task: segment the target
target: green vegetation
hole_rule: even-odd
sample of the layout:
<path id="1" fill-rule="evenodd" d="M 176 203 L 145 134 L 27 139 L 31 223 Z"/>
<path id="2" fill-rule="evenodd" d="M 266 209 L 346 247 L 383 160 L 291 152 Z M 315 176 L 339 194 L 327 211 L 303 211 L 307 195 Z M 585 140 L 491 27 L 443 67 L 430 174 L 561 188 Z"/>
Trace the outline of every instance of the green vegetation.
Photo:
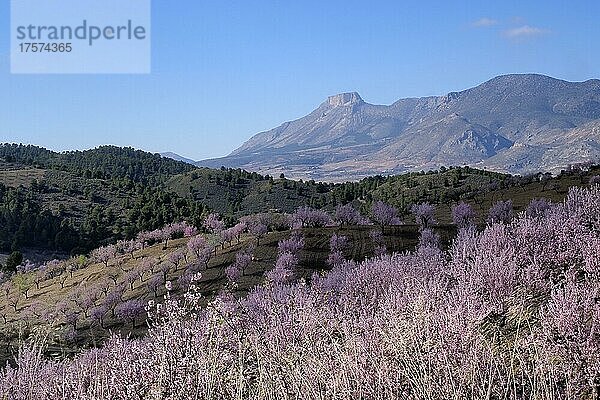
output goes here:
<path id="1" fill-rule="evenodd" d="M 89 151 L 58 153 L 34 146 L 10 145 L 0 145 L 0 232 L 0 250 L 5 252 L 27 248 L 36 248 L 79 253 L 85 252 L 102 244 L 125 238 L 130 238 L 140 231 L 156 229 L 174 220 L 187 220 L 197 225 L 205 209 L 200 203 L 180 197 L 161 188 L 160 183 L 171 175 L 193 170 L 193 166 L 137 150 L 107 146 Z"/>
<path id="2" fill-rule="evenodd" d="M 337 205 L 350 203 L 366 215 L 374 201 L 381 200 L 398 208 L 406 221 L 411 204 L 427 202 L 438 206 L 436 218 L 440 223 L 450 223 L 450 206 L 460 200 L 470 203 L 476 208 L 479 223 L 483 222 L 488 209 L 496 200 L 512 198 L 517 211 L 522 211 L 531 199 L 541 197 L 554 201 L 563 200 L 569 186 L 585 185 L 598 171 L 565 173 L 553 179 L 544 174 L 520 177 L 463 167 L 442 168 L 438 171 L 411 173 L 390 177 L 376 176 L 353 182 L 338 184 L 289 180 L 281 175 L 278 179 L 238 169 L 213 169 L 200 168 L 139 150 L 106 146 L 91 150 L 57 153 L 39 147 L 7 144 L 0 146 L 0 251 L 5 252 L 34 248 L 74 253 L 82 253 L 104 244 L 133 237 L 140 231 L 157 229 L 171 222 L 185 220 L 198 227 L 202 218 L 210 211 L 219 212 L 230 225 L 241 216 L 263 212 L 291 213 L 303 205 L 333 211 Z"/>
<path id="3" fill-rule="evenodd" d="M 0 269 L 4 269 L 7 272 L 14 272 L 17 270 L 17 266 L 21 264 L 23 261 L 23 254 L 17 251 L 13 251 L 9 256 L 6 261 L 4 268 L 0 268 Z"/>
<path id="4" fill-rule="evenodd" d="M 171 221 L 184 220 L 197 224 L 205 209 L 200 203 L 188 199 L 184 199 L 162 189 L 122 179 L 105 180 L 80 178 L 64 172 L 47 171 L 45 175 L 46 181 L 34 182 L 28 187 L 21 186 L 16 188 L 7 187 L 0 183 L 0 251 L 18 250 L 27 247 L 48 249 L 79 253 L 84 252 L 101 244 L 124 238 L 130 238 L 140 231 L 156 229 Z"/>
<path id="5" fill-rule="evenodd" d="M 102 146 L 91 150 L 81 151 L 71 151 L 58 153 L 36 146 L 29 145 L 3 144 L 0 148 L 0 157 L 9 163 L 14 162 L 42 169 L 51 169 L 69 172 L 82 177 L 100 179 L 125 178 L 134 182 L 139 182 L 149 184 L 155 184 L 170 176 L 194 170 L 194 167 L 185 163 L 162 157 L 158 154 L 154 154 L 131 148 L 122 148 L 114 146 Z"/>

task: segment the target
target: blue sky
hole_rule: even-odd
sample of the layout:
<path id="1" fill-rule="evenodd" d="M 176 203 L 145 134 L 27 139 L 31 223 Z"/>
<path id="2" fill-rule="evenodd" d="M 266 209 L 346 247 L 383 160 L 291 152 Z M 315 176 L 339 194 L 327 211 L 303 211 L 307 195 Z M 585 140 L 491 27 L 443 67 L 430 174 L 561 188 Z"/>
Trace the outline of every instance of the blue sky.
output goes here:
<path id="1" fill-rule="evenodd" d="M 0 141 L 31 143 L 57 150 L 90 148 L 102 144 L 126 145 L 151 151 L 172 151 L 194 159 L 223 156 L 254 134 L 307 114 L 315 108 L 329 95 L 346 91 L 358 91 L 367 102 L 387 105 L 400 98 L 442 94 L 470 87 L 500 74 L 533 72 L 576 81 L 600 77 L 600 1 L 485 1 L 311 1 L 293 2 L 255 1 L 152 0 L 152 73 L 148 75 L 10 75 L 9 35 L 0 35 Z M 0 4 L 0 30 L 9 32 L 9 1 Z"/>

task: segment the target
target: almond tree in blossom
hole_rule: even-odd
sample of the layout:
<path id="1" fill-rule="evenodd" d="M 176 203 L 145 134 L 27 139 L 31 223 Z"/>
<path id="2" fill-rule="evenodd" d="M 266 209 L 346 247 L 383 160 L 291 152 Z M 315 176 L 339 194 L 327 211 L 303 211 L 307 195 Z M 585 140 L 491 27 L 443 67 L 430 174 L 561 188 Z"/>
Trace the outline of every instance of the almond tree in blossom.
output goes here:
<path id="1" fill-rule="evenodd" d="M 430 227 L 436 223 L 435 218 L 435 207 L 428 203 L 423 203 L 419 204 L 416 204 L 411 207 L 411 211 L 414 217 L 416 222 L 420 227 L 422 229 L 426 229 Z"/>
<path id="2" fill-rule="evenodd" d="M 296 211 L 291 218 L 292 224 L 292 228 L 315 227 L 323 227 L 328 225 L 332 223 L 331 217 L 324 211 L 308 207 L 299 207 Z"/>
<path id="3" fill-rule="evenodd" d="M 144 231 L 139 233 L 136 237 L 136 240 L 141 246 L 142 251 L 147 246 L 154 240 L 154 236 L 152 232 Z"/>
<path id="4" fill-rule="evenodd" d="M 396 225 L 401 224 L 397 209 L 381 201 L 377 201 L 372 204 L 371 213 L 373 221 L 381 227 L 383 232 L 384 226 Z"/>
<path id="5" fill-rule="evenodd" d="M 125 322 L 131 322 L 133 330 L 136 328 L 136 320 L 142 317 L 145 313 L 145 308 L 146 304 L 140 300 L 132 299 L 133 300 L 128 300 L 116 306 L 115 310 L 115 314 L 117 318 Z"/>
<path id="6" fill-rule="evenodd" d="M 278 398 L 284 392 L 288 398 L 325 397 L 355 397 L 385 399 L 597 399 L 600 351 L 598 298 L 600 294 L 600 186 L 571 189 L 565 201 L 535 219 L 523 213 L 515 216 L 510 224 L 491 221 L 484 230 L 461 229 L 447 253 L 429 247 L 356 262 L 343 263 L 343 267 L 313 274 L 309 281 L 293 281 L 299 260 L 289 250 L 296 247 L 285 244 L 266 285 L 259 285 L 240 299 L 228 293 L 205 299 L 194 284 L 181 299 L 171 295 L 171 282 L 164 283 L 168 291 L 160 303 L 154 300 L 146 305 L 151 323 L 147 337 L 131 339 L 113 335 L 103 346 L 81 351 L 76 357 L 58 360 L 45 357 L 39 346 L 26 343 L 15 353 L 16 361 L 0 368 L 0 393 L 8 399 L 112 399 L 144 397 L 189 399 L 198 398 Z M 80 314 L 68 303 L 62 323 L 71 324 L 66 331 L 73 342 Z M 142 303 L 132 308 L 134 313 L 119 304 L 119 316 L 132 326 L 143 318 Z M 429 230 L 423 229 L 421 235 L 424 246 Z"/>
<path id="7" fill-rule="evenodd" d="M 248 230 L 251 235 L 255 237 L 258 246 L 260 244 L 260 240 L 263 236 L 267 234 L 268 230 L 268 226 L 260 222 L 253 222 L 248 226 Z"/>
<path id="8" fill-rule="evenodd" d="M 202 252 L 208 245 L 208 243 L 206 239 L 201 235 L 197 235 L 197 236 L 190 238 L 187 244 L 187 249 L 197 257 L 195 258 L 199 258 Z"/>
<path id="9" fill-rule="evenodd" d="M 140 278 L 140 273 L 138 269 L 134 268 L 126 273 L 124 277 L 124 281 L 129 285 L 130 290 L 134 289 L 135 282 Z"/>
<path id="10" fill-rule="evenodd" d="M 298 232 L 293 232 L 288 239 L 283 239 L 278 242 L 278 254 L 281 254 L 287 252 L 298 255 L 297 254 L 304 248 L 305 244 L 304 236 Z"/>
<path id="11" fill-rule="evenodd" d="M 489 210 L 487 222 L 490 223 L 502 223 L 507 224 L 511 222 L 514 216 L 513 205 L 511 200 L 504 201 L 500 200 L 493 205 Z"/>
<path id="12" fill-rule="evenodd" d="M 95 307 L 90 310 L 90 320 L 94 323 L 98 323 L 102 329 L 105 329 L 105 319 L 107 315 L 108 311 L 107 307 L 104 305 L 100 305 Z"/>
<path id="13" fill-rule="evenodd" d="M 142 247 L 141 243 L 137 240 L 118 240 L 115 246 L 120 254 L 129 255 L 131 259 L 135 259 L 135 251 L 140 250 Z"/>
<path id="14" fill-rule="evenodd" d="M 378 257 L 387 254 L 387 249 L 383 235 L 380 230 L 372 230 L 369 234 L 370 238 L 373 243 L 374 251 L 374 256 Z"/>
<path id="15" fill-rule="evenodd" d="M 209 264 L 213 254 L 213 246 L 208 244 L 206 246 L 202 248 L 197 258 L 197 263 L 205 269 L 209 268 Z"/>
<path id="16" fill-rule="evenodd" d="M 171 271 L 171 267 L 169 263 L 165 262 L 163 262 L 158 265 L 159 271 L 161 272 L 164 281 L 167 281 L 168 275 Z"/>
<path id="17" fill-rule="evenodd" d="M 107 269 L 110 261 L 116 257 L 118 253 L 116 246 L 112 245 L 101 247 L 94 250 L 90 255 L 93 260 L 98 263 L 103 263 Z"/>
<path id="18" fill-rule="evenodd" d="M 276 284 L 281 284 L 289 282 L 295 274 L 299 264 L 299 253 L 303 248 L 305 243 L 302 235 L 298 233 L 293 233 L 290 238 L 279 241 L 278 246 L 278 256 L 274 268 L 266 273 L 267 280 Z"/>
<path id="19" fill-rule="evenodd" d="M 229 281 L 233 283 L 237 282 L 245 273 L 247 268 L 249 267 L 252 261 L 253 255 L 255 249 L 253 245 L 236 253 L 235 262 L 226 268 L 225 273 Z"/>
<path id="20" fill-rule="evenodd" d="M 208 268 L 208 264 L 212 256 L 213 251 L 213 247 L 203 236 L 199 235 L 192 238 L 188 241 L 187 247 L 190 252 L 195 255 L 197 264 L 205 266 L 203 268 Z"/>
<path id="21" fill-rule="evenodd" d="M 547 200 L 543 198 L 537 199 L 532 199 L 526 210 L 526 215 L 530 217 L 537 218 L 544 216 L 551 208 L 551 203 Z"/>
<path id="22" fill-rule="evenodd" d="M 111 311 L 113 317 L 115 317 L 115 307 L 122 302 L 123 296 L 126 288 L 122 285 L 115 285 L 109 293 L 105 297 L 103 303 L 109 311 Z"/>
<path id="23" fill-rule="evenodd" d="M 454 224 L 460 229 L 466 229 L 475 226 L 475 212 L 472 206 L 464 202 L 461 202 L 456 205 L 452 207 L 452 219 Z"/>
<path id="24" fill-rule="evenodd" d="M 69 300 L 76 305 L 86 318 L 89 317 L 89 312 L 95 305 L 99 297 L 99 293 L 96 288 L 92 287 L 80 287 L 71 292 L 69 296 Z"/>
<path id="25" fill-rule="evenodd" d="M 199 234 L 198 230 L 196 227 L 189 225 L 187 225 L 184 227 L 183 236 L 187 238 L 195 236 Z"/>
<path id="26" fill-rule="evenodd" d="M 284 284 L 290 282 L 298 265 L 298 257 L 292 253 L 286 252 L 279 255 L 276 261 L 274 268 L 267 272 L 266 275 L 267 280 L 275 284 Z"/>
<path id="27" fill-rule="evenodd" d="M 224 244 L 227 243 L 231 246 L 231 242 L 236 238 L 237 234 L 237 230 L 233 227 L 231 228 L 225 229 L 221 231 L 220 236 L 220 240 L 222 244 L 222 248 L 224 248 Z"/>
<path id="28" fill-rule="evenodd" d="M 112 287 L 111 282 L 108 278 L 104 277 L 104 278 L 99 279 L 96 284 L 96 287 L 98 290 L 100 292 L 106 297 L 111 288 Z"/>
<path id="29" fill-rule="evenodd" d="M 345 260 L 343 252 L 348 246 L 348 237 L 344 236 L 333 234 L 330 239 L 330 253 L 328 257 L 327 262 L 331 267 L 336 266 L 342 264 Z"/>
<path id="30" fill-rule="evenodd" d="M 169 262 L 173 264 L 174 268 L 174 271 L 178 271 L 179 268 L 181 264 L 185 257 L 185 250 L 183 249 L 179 249 L 169 254 L 168 258 Z"/>
<path id="31" fill-rule="evenodd" d="M 163 286 L 165 282 L 161 274 L 155 274 L 150 277 L 147 283 L 147 286 L 150 291 L 154 293 L 154 297 L 157 298 L 158 296 L 158 290 Z"/>
<path id="32" fill-rule="evenodd" d="M 350 204 L 340 205 L 336 207 L 334 217 L 335 221 L 342 226 L 347 225 L 356 225 L 360 224 L 363 218 L 359 212 Z"/>
<path id="33" fill-rule="evenodd" d="M 240 243 L 241 236 L 247 229 L 247 225 L 245 224 L 247 223 L 239 222 L 231 229 L 233 229 L 233 233 L 238 244 Z"/>
<path id="34" fill-rule="evenodd" d="M 214 213 L 212 213 L 207 216 L 203 222 L 203 226 L 210 232 L 214 234 L 218 234 L 223 230 L 225 226 L 224 222 L 220 219 L 218 215 Z"/>

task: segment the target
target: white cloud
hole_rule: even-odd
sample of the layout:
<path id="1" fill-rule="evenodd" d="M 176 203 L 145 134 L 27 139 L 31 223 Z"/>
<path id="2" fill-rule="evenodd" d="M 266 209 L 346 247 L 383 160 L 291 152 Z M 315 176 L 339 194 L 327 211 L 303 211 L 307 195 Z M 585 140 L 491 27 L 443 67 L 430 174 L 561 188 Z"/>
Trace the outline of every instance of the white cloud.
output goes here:
<path id="1" fill-rule="evenodd" d="M 478 20 L 473 22 L 471 25 L 474 27 L 488 27 L 493 26 L 498 24 L 497 20 L 485 17 L 483 17 Z"/>
<path id="2" fill-rule="evenodd" d="M 504 31 L 504 35 L 509 38 L 514 39 L 539 36 L 549 33 L 549 30 L 544 29 L 531 26 L 527 25 L 517 27 L 513 28 Z"/>

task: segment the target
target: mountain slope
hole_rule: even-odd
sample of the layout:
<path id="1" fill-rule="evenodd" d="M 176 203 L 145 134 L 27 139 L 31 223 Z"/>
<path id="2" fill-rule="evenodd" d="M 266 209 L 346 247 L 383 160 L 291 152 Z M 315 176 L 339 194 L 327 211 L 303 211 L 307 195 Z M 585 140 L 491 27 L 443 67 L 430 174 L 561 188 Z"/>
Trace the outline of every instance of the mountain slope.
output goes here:
<path id="1" fill-rule="evenodd" d="M 159 154 L 164 158 L 172 159 L 173 160 L 183 162 L 189 164 L 195 164 L 195 161 L 172 152 L 164 152 Z"/>
<path id="2" fill-rule="evenodd" d="M 275 129 L 257 134 L 225 158 L 201 161 L 199 165 L 213 167 L 239 167 L 264 173 L 277 174 L 282 172 L 291 177 L 336 180 L 355 179 L 379 173 L 391 173 L 434 168 L 444 165 L 469 165 L 489 168 L 514 173 L 524 173 L 546 170 L 558 171 L 570 163 L 586 160 L 597 156 L 597 146 L 588 143 L 588 134 L 600 117 L 600 81 L 568 82 L 541 75 L 528 74 L 499 76 L 474 88 L 442 96 L 400 100 L 389 106 L 368 104 L 356 93 L 346 93 L 330 97 L 315 110 L 305 117 L 283 124 Z M 569 150 L 580 145 L 587 149 L 570 154 Z M 559 158 L 553 159 L 552 154 L 561 154 Z M 564 139 L 567 132 L 570 140 Z"/>

